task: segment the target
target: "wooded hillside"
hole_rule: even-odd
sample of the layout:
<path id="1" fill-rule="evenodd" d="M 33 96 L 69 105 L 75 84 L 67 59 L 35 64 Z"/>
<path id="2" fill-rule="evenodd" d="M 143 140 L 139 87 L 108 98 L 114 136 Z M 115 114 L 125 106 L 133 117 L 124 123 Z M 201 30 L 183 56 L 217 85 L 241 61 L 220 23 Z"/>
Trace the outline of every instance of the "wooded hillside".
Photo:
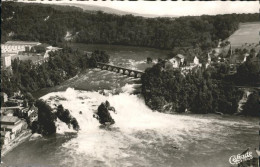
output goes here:
<path id="1" fill-rule="evenodd" d="M 71 35 L 72 42 L 112 44 L 119 44 L 150 47 L 166 49 L 171 49 L 175 47 L 199 46 L 203 48 L 208 48 L 216 45 L 218 39 L 225 39 L 235 31 L 238 27 L 239 22 L 259 21 L 258 14 L 235 14 L 211 16 L 205 16 L 170 18 L 149 18 L 137 17 L 130 15 L 126 15 L 122 16 L 100 12 L 84 12 L 80 8 L 64 6 L 53 6 L 42 4 L 34 4 L 7 2 L 2 2 L 2 23 L 1 27 L 2 33 L 2 43 L 8 40 L 30 40 L 34 41 L 47 42 L 51 44 L 63 41 L 68 31 Z"/>

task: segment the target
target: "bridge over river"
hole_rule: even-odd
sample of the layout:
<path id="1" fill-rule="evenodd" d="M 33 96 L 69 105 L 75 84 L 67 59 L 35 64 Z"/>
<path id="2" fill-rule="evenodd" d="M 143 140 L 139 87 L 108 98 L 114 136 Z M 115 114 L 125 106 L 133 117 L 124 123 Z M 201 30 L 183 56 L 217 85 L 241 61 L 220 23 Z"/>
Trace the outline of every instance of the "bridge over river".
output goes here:
<path id="1" fill-rule="evenodd" d="M 109 64 L 98 62 L 97 63 L 97 67 L 103 70 L 106 70 L 118 73 L 121 73 L 130 77 L 140 78 L 144 72 L 142 71 L 135 70 L 122 67 Z"/>

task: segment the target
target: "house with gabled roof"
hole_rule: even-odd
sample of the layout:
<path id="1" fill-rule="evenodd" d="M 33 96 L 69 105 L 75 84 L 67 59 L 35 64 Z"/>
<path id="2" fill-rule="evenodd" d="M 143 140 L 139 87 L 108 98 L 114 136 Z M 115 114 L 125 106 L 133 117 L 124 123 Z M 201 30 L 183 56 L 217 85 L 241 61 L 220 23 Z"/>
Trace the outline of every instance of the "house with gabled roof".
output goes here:
<path id="1" fill-rule="evenodd" d="M 178 68 L 184 64 L 184 61 L 185 57 L 183 55 L 179 54 L 177 54 L 177 55 L 170 59 L 169 60 L 170 63 L 172 63 L 173 68 Z"/>

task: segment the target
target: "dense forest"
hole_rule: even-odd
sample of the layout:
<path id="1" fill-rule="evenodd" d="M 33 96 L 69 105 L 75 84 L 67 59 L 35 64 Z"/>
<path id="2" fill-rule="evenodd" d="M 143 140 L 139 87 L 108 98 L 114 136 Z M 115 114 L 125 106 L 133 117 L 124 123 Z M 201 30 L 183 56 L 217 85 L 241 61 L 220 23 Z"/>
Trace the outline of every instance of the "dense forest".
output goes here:
<path id="1" fill-rule="evenodd" d="M 237 113 L 238 103 L 244 93 L 234 86 L 231 82 L 227 82 L 225 78 L 228 74 L 228 64 L 217 64 L 206 69 L 200 68 L 194 70 L 184 75 L 179 69 L 169 69 L 162 60 L 162 62 L 146 70 L 145 74 L 142 77 L 142 93 L 144 96 L 146 104 L 152 109 L 164 112 L 165 111 L 176 112 L 180 113 L 188 111 L 194 113 L 219 113 L 232 114 Z M 257 115 L 258 111 L 256 110 L 250 111 L 250 105 L 246 105 L 245 115 Z M 250 103 L 255 103 L 254 98 Z"/>
<path id="2" fill-rule="evenodd" d="M 231 35 L 238 27 L 239 22 L 259 21 L 258 13 L 254 14 L 234 14 L 210 16 L 205 15 L 201 16 L 193 16 L 174 18 L 149 18 L 137 17 L 130 15 L 126 15 L 122 16 L 100 12 L 87 12 L 75 7 L 61 6 L 53 6 L 41 4 L 29 4 L 9 2 L 2 2 L 2 23 L 1 27 L 2 33 L 2 43 L 8 40 L 27 40 L 45 42 L 52 44 L 65 41 L 64 37 L 69 34 L 67 40 L 84 43 L 120 44 L 152 47 L 156 48 L 171 49 L 175 47 L 199 47 L 206 49 L 216 45 L 219 39 L 224 39 Z"/>
<path id="3" fill-rule="evenodd" d="M 90 54 L 85 54 L 78 50 L 74 50 L 69 47 L 63 46 L 63 49 L 58 51 L 52 52 L 49 53 L 50 57 L 49 57 L 48 61 L 40 65 L 34 64 L 31 60 L 25 61 L 20 61 L 16 59 L 12 61 L 12 68 L 13 74 L 10 75 L 7 71 L 2 71 L 1 80 L 2 78 L 2 92 L 6 92 L 9 96 L 20 89 L 24 93 L 28 92 L 32 92 L 37 90 L 41 88 L 50 87 L 60 84 L 61 82 L 74 76 L 84 69 L 89 68 L 96 67 L 96 62 L 102 62 L 107 63 L 109 60 L 109 56 L 103 51 L 95 51 Z"/>

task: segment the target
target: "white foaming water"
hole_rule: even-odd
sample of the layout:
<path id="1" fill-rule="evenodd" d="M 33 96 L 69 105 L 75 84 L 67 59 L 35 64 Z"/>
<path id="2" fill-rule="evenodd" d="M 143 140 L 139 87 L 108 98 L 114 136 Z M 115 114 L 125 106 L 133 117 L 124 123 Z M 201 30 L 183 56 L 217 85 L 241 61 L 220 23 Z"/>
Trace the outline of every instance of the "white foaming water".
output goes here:
<path id="1" fill-rule="evenodd" d="M 43 137 L 42 136 L 42 135 L 37 133 L 36 133 L 32 134 L 32 135 L 29 140 L 32 141 L 32 140 L 36 140 Z"/>
<path id="2" fill-rule="evenodd" d="M 136 155 L 135 159 L 145 162 L 141 155 L 138 156 L 131 148 L 135 146 L 146 149 L 154 145 L 158 145 L 162 146 L 166 144 L 183 149 L 188 149 L 183 143 L 185 139 L 189 141 L 199 139 L 209 139 L 216 143 L 221 143 L 221 137 L 214 139 L 210 135 L 217 133 L 223 133 L 222 130 L 226 128 L 227 125 L 239 126 L 237 122 L 233 121 L 226 121 L 210 118 L 206 119 L 192 116 L 178 115 L 170 115 L 152 111 L 145 105 L 144 100 L 136 95 L 131 95 L 134 85 L 127 85 L 121 89 L 125 92 L 118 95 L 109 94 L 108 96 L 101 95 L 97 92 L 81 91 L 70 88 L 63 92 L 57 92 L 49 93 L 41 98 L 49 101 L 52 107 L 58 104 L 62 104 L 66 108 L 70 110 L 72 115 L 76 118 L 80 126 L 80 130 L 76 138 L 73 138 L 69 141 L 63 144 L 63 147 L 70 150 L 70 155 L 77 156 L 84 155 L 89 161 L 93 161 L 93 165 L 95 161 L 101 161 L 107 166 L 116 166 L 120 164 L 119 161 L 125 159 L 130 158 Z M 111 112 L 112 117 L 116 122 L 110 129 L 101 129 L 98 121 L 93 116 L 100 104 L 106 100 L 110 101 L 111 106 L 115 107 L 117 114 Z M 73 130 L 66 128 L 66 124 L 59 121 L 55 123 L 59 128 L 58 133 L 70 132 Z"/>
<path id="3" fill-rule="evenodd" d="M 132 59 L 128 59 L 130 67 L 134 70 L 138 70 L 137 66 L 136 68 L 137 65 L 146 63 L 146 61 L 145 60 L 137 61 Z"/>
<path id="4" fill-rule="evenodd" d="M 134 92 L 136 86 L 141 86 L 141 84 L 126 84 L 125 86 L 121 88 L 123 92 L 128 93 L 129 93 L 129 94 Z"/>

